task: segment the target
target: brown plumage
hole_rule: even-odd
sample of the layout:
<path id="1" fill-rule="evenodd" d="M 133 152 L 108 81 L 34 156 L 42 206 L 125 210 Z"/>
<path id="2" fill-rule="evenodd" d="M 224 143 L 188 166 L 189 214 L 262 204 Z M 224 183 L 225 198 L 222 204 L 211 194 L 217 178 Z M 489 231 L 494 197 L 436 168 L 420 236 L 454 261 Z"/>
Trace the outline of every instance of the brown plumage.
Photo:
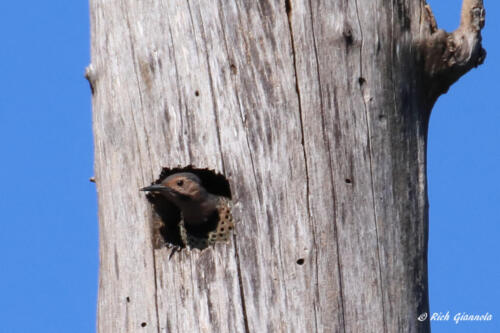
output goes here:
<path id="1" fill-rule="evenodd" d="M 195 174 L 187 172 L 173 174 L 164 179 L 160 184 L 152 185 L 140 190 L 147 191 L 152 191 L 160 193 L 168 200 L 178 207 L 181 212 L 181 220 L 179 223 L 179 230 L 181 238 L 185 246 L 202 249 L 221 241 L 227 241 L 234 226 L 229 199 L 209 193 L 203 186 L 200 179 Z"/>

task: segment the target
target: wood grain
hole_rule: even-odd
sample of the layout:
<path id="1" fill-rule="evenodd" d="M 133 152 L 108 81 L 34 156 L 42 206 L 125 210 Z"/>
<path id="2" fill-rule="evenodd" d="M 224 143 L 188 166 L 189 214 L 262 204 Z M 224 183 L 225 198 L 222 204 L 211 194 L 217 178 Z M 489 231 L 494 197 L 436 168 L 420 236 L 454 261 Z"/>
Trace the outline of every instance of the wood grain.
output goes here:
<path id="1" fill-rule="evenodd" d="M 427 291 L 427 242 L 428 214 L 426 174 L 426 142 L 429 107 L 423 100 L 422 65 L 418 62 L 417 41 L 431 32 L 424 27 L 425 3 L 418 0 L 383 1 L 279 0 L 188 0 L 91 0 L 92 63 L 86 71 L 93 90 L 96 182 L 99 202 L 100 258 L 98 332 L 429 332 L 429 321 L 418 322 L 417 315 L 429 311 Z M 229 180 L 233 196 L 233 214 L 237 224 L 233 241 L 204 250 L 184 250 L 171 256 L 171 248 L 153 248 L 155 212 L 139 188 L 151 184 L 163 168 L 191 165 L 223 173 Z"/>

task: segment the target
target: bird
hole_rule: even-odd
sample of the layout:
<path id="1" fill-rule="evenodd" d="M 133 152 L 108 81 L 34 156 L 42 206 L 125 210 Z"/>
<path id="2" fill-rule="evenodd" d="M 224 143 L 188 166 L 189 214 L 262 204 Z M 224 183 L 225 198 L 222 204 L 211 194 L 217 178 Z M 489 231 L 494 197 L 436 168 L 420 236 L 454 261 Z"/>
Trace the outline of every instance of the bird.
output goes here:
<path id="1" fill-rule="evenodd" d="M 231 211 L 231 203 L 229 198 L 211 193 L 204 187 L 199 177 L 193 173 L 187 172 L 178 172 L 170 175 L 157 184 L 155 184 L 139 189 L 142 191 L 155 192 L 160 194 L 177 207 L 180 211 L 181 218 L 178 224 L 182 242 L 185 247 L 203 249 L 222 241 L 227 242 L 231 233 L 234 228 L 234 223 Z"/>

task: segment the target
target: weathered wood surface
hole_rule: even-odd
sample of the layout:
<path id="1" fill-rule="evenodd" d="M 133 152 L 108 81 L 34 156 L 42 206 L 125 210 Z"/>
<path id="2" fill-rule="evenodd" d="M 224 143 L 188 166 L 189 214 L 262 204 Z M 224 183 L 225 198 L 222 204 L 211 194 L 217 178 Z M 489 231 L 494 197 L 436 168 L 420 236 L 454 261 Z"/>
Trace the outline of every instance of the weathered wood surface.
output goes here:
<path id="1" fill-rule="evenodd" d="M 99 200 L 100 242 L 100 270 L 98 320 L 98 332 L 428 332 L 429 321 L 417 322 L 418 315 L 428 311 L 427 286 L 427 208 L 425 158 L 427 125 L 430 103 L 426 102 L 419 43 L 433 33 L 423 1 L 313 1 L 117 0 L 91 0 L 92 62 L 86 73 L 93 88 L 96 181 Z M 153 247 L 152 223 L 156 217 L 147 199 L 138 189 L 156 179 L 161 168 L 191 165 L 224 173 L 230 181 L 235 206 L 233 214 L 238 223 L 232 242 L 202 251 L 183 251 L 170 257 L 170 249 Z"/>

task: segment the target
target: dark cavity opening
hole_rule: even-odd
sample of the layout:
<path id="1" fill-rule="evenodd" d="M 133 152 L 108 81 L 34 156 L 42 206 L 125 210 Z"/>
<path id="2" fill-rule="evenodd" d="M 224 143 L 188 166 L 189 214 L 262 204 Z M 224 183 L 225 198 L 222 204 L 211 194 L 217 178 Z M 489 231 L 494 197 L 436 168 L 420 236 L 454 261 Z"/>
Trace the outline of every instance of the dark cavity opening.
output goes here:
<path id="1" fill-rule="evenodd" d="M 298 259 L 296 262 L 298 265 L 303 265 L 305 261 L 303 258 Z"/>
<path id="2" fill-rule="evenodd" d="M 197 89 L 195 92 L 195 96 L 197 97 L 201 94 L 200 93 Z"/>
<path id="3" fill-rule="evenodd" d="M 147 192 L 146 197 L 153 206 L 155 213 L 153 224 L 154 248 L 160 248 L 165 246 L 176 249 L 184 248 L 185 247 L 181 237 L 179 223 L 181 220 L 181 213 L 177 206 L 176 206 L 162 195 L 156 192 Z M 229 183 L 225 176 L 208 169 L 199 169 L 190 165 L 186 167 L 168 168 L 163 168 L 158 178 L 150 185 L 159 184 L 169 176 L 177 173 L 186 172 L 192 173 L 199 177 L 202 185 L 208 192 L 215 195 L 224 197 L 230 200 L 232 197 Z M 192 236 L 201 237 L 205 235 L 209 232 L 215 230 L 219 223 L 218 214 L 214 214 L 208 221 L 198 228 L 194 228 L 185 226 L 187 232 Z M 202 249 L 203 247 L 197 247 Z"/>
<path id="4" fill-rule="evenodd" d="M 348 178 L 346 178 L 345 181 L 345 183 L 350 184 L 352 183 L 352 180 Z"/>
<path id="5" fill-rule="evenodd" d="M 146 322 L 142 322 L 141 325 L 141 327 L 146 327 L 147 325 L 147 323 Z"/>

